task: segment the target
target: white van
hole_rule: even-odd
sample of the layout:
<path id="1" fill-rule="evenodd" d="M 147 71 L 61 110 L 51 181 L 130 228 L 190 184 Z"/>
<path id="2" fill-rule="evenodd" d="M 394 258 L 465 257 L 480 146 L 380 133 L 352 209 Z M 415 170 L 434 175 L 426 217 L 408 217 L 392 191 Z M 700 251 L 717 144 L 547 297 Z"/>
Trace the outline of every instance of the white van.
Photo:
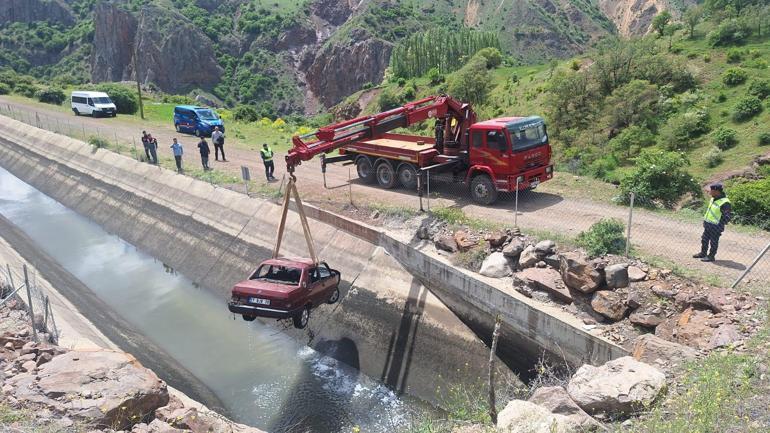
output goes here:
<path id="1" fill-rule="evenodd" d="M 117 110 L 115 105 L 106 93 L 90 91 L 73 91 L 71 97 L 71 107 L 76 116 L 83 115 L 90 115 L 94 117 L 101 116 L 116 116 Z"/>

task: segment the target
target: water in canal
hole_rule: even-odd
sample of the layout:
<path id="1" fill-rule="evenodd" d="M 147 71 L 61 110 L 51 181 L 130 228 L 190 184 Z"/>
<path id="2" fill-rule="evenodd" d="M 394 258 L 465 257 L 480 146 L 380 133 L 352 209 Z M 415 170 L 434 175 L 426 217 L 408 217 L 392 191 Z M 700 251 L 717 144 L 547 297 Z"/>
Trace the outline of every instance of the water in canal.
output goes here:
<path id="1" fill-rule="evenodd" d="M 383 385 L 365 376 L 356 370 L 301 345 L 275 329 L 256 322 L 247 323 L 233 317 L 227 310 L 224 300 L 173 271 L 121 239 L 104 231 L 101 227 L 41 193 L 0 167 L 0 213 L 19 227 L 45 251 L 85 284 L 143 334 L 156 343 L 213 391 L 236 421 L 271 431 L 314 431 L 325 432 L 348 431 L 355 425 L 368 432 L 395 431 L 408 421 L 406 404 Z"/>

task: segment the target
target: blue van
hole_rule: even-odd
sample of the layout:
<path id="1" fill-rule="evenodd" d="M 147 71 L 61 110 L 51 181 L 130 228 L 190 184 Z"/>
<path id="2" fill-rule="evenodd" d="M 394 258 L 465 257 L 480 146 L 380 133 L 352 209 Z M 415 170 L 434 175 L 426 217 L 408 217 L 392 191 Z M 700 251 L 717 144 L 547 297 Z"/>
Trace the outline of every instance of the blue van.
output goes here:
<path id="1" fill-rule="evenodd" d="M 188 105 L 179 105 L 174 108 L 174 124 L 177 132 L 191 133 L 197 136 L 210 136 L 214 130 L 217 125 L 223 133 L 225 128 L 222 120 L 213 109 Z"/>

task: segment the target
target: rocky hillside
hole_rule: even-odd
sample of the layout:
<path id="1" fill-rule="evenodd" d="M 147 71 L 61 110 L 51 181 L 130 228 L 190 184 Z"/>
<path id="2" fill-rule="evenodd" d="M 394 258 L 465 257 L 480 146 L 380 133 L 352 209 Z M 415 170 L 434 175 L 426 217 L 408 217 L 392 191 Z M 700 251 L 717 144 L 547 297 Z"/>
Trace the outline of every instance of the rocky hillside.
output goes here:
<path id="1" fill-rule="evenodd" d="M 682 1 L 668 0 L 638 0 L 632 1 L 598 0 L 598 5 L 601 10 L 608 18 L 612 20 L 619 34 L 627 37 L 647 34 L 650 30 L 652 19 L 659 13 L 665 10 L 671 11 L 674 16 L 680 15 L 684 7 L 699 3 L 695 0 L 686 0 Z"/>

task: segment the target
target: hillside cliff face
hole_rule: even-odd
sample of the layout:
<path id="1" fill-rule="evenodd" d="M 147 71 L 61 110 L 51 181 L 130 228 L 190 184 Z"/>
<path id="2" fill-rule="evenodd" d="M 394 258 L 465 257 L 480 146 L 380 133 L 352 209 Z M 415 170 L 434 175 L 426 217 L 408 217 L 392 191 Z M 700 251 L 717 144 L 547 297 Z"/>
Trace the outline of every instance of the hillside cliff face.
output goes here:
<path id="1" fill-rule="evenodd" d="M 0 25 L 4 25 L 15 22 L 19 22 L 28 23 L 38 21 L 45 21 L 67 25 L 72 25 L 75 21 L 75 17 L 67 4 L 62 0 L 2 0 L 0 3 Z"/>
<path id="2" fill-rule="evenodd" d="M 650 32 L 650 28 L 653 18 L 659 13 L 665 10 L 669 11 L 675 16 L 680 15 L 682 11 L 680 9 L 681 5 L 685 7 L 698 3 L 696 0 L 687 0 L 680 2 L 676 2 L 672 0 L 599 0 L 598 4 L 604 14 L 611 19 L 617 28 L 620 35 L 627 37 L 644 35 Z"/>

